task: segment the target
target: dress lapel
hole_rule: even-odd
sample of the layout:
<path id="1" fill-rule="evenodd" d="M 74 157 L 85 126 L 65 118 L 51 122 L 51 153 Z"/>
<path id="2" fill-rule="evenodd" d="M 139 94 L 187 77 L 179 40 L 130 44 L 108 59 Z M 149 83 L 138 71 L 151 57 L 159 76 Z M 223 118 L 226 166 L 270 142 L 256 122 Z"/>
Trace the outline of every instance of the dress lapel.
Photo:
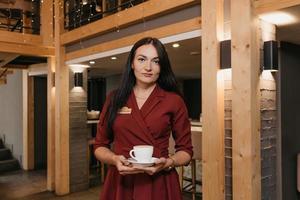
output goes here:
<path id="1" fill-rule="evenodd" d="M 144 104 L 141 108 L 140 111 L 143 118 L 143 119 L 154 109 L 157 104 L 159 104 L 162 99 L 163 96 L 164 98 L 164 93 L 162 89 L 158 86 L 157 85 L 150 95 Z"/>
<path id="2" fill-rule="evenodd" d="M 162 90 L 157 86 L 156 87 L 150 95 L 142 107 L 141 110 L 138 107 L 134 93 L 132 92 L 129 99 L 130 101 L 129 100 L 130 107 L 134 108 L 133 109 L 132 112 L 132 116 L 138 125 L 142 130 L 147 139 L 150 141 L 153 146 L 157 146 L 151 130 L 145 122 L 144 120 L 145 118 L 161 100 L 164 95 Z"/>

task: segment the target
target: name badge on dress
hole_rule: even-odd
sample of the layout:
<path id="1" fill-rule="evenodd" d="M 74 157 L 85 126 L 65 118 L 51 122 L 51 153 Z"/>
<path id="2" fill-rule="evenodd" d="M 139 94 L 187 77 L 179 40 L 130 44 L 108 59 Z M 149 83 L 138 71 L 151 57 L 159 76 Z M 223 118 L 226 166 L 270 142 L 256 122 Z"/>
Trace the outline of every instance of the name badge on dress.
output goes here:
<path id="1" fill-rule="evenodd" d="M 119 108 L 118 114 L 131 114 L 132 109 L 125 106 L 123 107 L 120 109 Z"/>

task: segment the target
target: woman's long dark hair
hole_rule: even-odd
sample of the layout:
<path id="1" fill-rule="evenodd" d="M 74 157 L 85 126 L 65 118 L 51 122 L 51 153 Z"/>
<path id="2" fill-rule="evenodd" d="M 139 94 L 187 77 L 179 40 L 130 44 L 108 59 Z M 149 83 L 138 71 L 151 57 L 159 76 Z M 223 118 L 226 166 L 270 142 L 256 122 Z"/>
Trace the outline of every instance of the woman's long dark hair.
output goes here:
<path id="1" fill-rule="evenodd" d="M 171 67 L 168 55 L 163 44 L 156 38 L 146 37 L 136 42 L 132 48 L 129 54 L 126 65 L 125 71 L 123 72 L 122 79 L 120 85 L 117 90 L 113 94 L 109 106 L 108 112 L 107 112 L 105 117 L 108 117 L 107 122 L 108 122 L 107 126 L 107 130 L 108 138 L 113 139 L 113 132 L 112 128 L 119 109 L 125 105 L 131 93 L 136 82 L 136 79 L 132 68 L 132 64 L 135 56 L 136 50 L 141 46 L 150 44 L 154 46 L 157 52 L 159 60 L 160 70 L 160 74 L 157 83 L 161 88 L 167 91 L 174 92 L 180 95 L 176 79 Z"/>

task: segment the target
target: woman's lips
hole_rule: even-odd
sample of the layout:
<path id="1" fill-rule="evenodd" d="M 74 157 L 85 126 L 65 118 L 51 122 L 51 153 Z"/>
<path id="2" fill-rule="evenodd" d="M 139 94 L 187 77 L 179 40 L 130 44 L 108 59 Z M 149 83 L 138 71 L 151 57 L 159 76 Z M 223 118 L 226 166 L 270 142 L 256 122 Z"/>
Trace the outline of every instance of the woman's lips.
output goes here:
<path id="1" fill-rule="evenodd" d="M 151 77 L 152 75 L 153 74 L 144 73 L 142 74 L 146 77 Z"/>

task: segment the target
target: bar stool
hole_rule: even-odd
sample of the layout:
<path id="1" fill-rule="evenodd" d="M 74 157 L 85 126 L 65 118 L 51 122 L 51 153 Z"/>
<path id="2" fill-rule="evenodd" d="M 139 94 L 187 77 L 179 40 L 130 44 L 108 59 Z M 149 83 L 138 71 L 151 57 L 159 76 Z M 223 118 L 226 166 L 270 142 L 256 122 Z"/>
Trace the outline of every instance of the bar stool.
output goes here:
<path id="1" fill-rule="evenodd" d="M 190 188 L 189 190 L 192 194 L 192 199 L 195 200 L 196 198 L 196 184 L 202 185 L 202 176 L 200 177 L 200 181 L 196 181 L 196 160 L 201 161 L 202 159 L 202 132 L 198 131 L 192 131 L 191 134 L 193 149 L 194 153 L 190 163 L 191 171 L 191 178 L 184 177 L 184 167 L 179 167 L 177 168 L 179 175 L 180 186 L 182 191 L 188 188 Z M 169 142 L 169 154 L 171 154 L 171 155 L 175 153 L 175 151 L 174 147 L 175 143 L 172 137 L 170 137 Z M 184 187 L 183 187 L 183 181 L 187 181 L 191 183 Z"/>
<path id="2" fill-rule="evenodd" d="M 96 168 L 97 174 L 100 174 L 101 183 L 104 183 L 105 175 L 106 175 L 105 172 L 105 165 L 98 160 L 96 161 L 96 165 L 92 167 Z M 88 141 L 88 149 L 89 167 L 90 169 L 91 154 L 89 153 L 93 152 L 93 146 L 95 142 L 95 138 L 90 138 Z M 90 171 L 88 174 L 90 175 Z"/>

